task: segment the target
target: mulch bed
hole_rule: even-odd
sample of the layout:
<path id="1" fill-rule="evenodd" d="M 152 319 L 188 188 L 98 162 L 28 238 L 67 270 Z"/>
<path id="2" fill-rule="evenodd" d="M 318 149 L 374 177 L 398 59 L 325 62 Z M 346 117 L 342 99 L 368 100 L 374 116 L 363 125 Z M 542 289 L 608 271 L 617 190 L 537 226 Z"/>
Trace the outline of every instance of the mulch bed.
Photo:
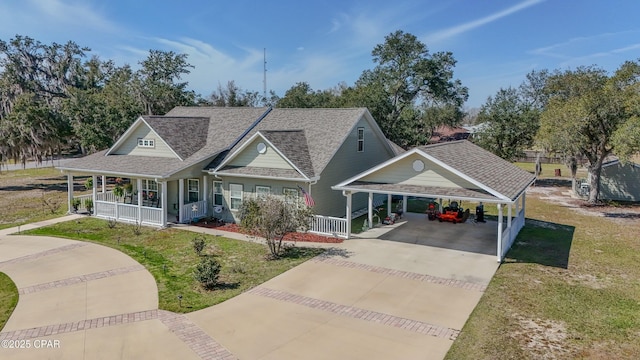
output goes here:
<path id="1" fill-rule="evenodd" d="M 331 237 L 310 233 L 302 233 L 299 232 L 287 234 L 284 238 L 285 241 L 300 242 L 329 243 L 342 243 L 343 239 L 339 238 Z M 201 227 L 210 228 L 214 228 L 219 230 L 247 234 L 247 233 L 240 228 L 237 224 L 225 224 L 221 225 L 214 222 L 202 220 L 192 225 Z"/>

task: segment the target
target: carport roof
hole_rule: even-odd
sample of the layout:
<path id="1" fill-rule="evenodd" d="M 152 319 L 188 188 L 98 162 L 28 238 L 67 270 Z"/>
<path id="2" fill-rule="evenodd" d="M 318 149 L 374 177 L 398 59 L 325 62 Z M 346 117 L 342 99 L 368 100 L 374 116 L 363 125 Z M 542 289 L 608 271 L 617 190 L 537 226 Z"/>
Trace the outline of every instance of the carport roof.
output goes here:
<path id="1" fill-rule="evenodd" d="M 414 148 L 333 187 L 334 190 L 344 190 L 360 192 L 370 192 L 425 196 L 432 197 L 463 198 L 470 200 L 493 202 L 513 202 L 536 180 L 534 175 L 489 152 L 466 140 L 442 143 Z M 415 184 L 405 181 L 398 182 L 394 176 L 389 175 L 385 176 L 385 170 L 391 166 L 414 154 L 422 157 L 430 163 L 440 167 L 454 178 L 461 179 L 460 183 L 468 185 L 448 186 L 435 186 L 438 184 Z M 378 178 L 375 182 L 363 180 L 368 176 L 377 172 Z"/>

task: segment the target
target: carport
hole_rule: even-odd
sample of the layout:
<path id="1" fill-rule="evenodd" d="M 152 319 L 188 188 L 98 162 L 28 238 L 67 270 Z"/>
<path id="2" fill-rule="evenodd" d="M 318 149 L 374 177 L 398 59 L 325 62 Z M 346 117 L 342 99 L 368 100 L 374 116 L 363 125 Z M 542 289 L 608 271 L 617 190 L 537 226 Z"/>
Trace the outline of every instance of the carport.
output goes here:
<path id="1" fill-rule="evenodd" d="M 374 194 L 387 194 L 388 203 L 391 203 L 392 195 L 403 195 L 403 212 L 406 212 L 407 197 L 411 196 L 479 203 L 495 203 L 498 210 L 496 249 L 497 262 L 501 262 L 525 222 L 525 195 L 527 188 L 536 180 L 534 175 L 475 145 L 468 141 L 464 140 L 436 144 L 414 148 L 349 179 L 331 188 L 342 191 L 346 199 L 347 233 L 351 234 L 352 195 L 359 192 L 368 193 L 368 224 L 372 228 Z"/>

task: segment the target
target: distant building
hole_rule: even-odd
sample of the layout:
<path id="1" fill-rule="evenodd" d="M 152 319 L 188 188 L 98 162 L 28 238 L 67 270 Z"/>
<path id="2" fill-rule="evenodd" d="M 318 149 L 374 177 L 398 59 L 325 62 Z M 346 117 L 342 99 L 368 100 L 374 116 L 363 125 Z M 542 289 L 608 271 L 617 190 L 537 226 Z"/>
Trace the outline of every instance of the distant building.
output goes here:
<path id="1" fill-rule="evenodd" d="M 465 140 L 469 138 L 471 133 L 466 129 L 462 127 L 454 127 L 446 125 L 442 125 L 434 129 L 431 137 L 429 141 L 430 144 L 445 142 L 450 141 Z"/>

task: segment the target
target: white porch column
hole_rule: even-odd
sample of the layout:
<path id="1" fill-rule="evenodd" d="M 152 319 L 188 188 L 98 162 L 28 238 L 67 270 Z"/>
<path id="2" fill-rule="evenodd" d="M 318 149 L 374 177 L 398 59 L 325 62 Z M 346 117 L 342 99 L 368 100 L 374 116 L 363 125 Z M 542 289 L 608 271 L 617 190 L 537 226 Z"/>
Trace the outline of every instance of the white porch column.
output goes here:
<path id="1" fill-rule="evenodd" d="M 391 194 L 387 194 L 387 216 L 391 216 L 392 210 L 392 196 Z"/>
<path id="2" fill-rule="evenodd" d="M 97 213 L 96 209 L 97 205 L 96 200 L 97 202 L 97 177 L 96 175 L 92 175 L 92 194 L 93 210 L 93 214 L 95 214 Z"/>
<path id="3" fill-rule="evenodd" d="M 512 205 L 510 204 L 508 204 L 507 213 L 507 226 L 508 234 L 507 243 L 509 244 L 511 243 L 512 235 Z"/>
<path id="4" fill-rule="evenodd" d="M 372 222 L 373 218 L 372 216 L 373 214 L 373 193 L 369 192 L 368 195 L 368 218 L 369 228 L 371 229 L 373 226 Z"/>
<path id="5" fill-rule="evenodd" d="M 103 175 L 101 177 L 101 192 L 104 193 L 106 192 L 106 177 L 107 176 Z"/>
<path id="6" fill-rule="evenodd" d="M 208 183 L 208 177 L 205 173 L 205 175 L 203 175 L 203 197 L 205 208 L 205 216 L 208 216 L 209 212 L 209 202 Z"/>
<path id="7" fill-rule="evenodd" d="M 498 224 L 497 245 L 497 261 L 500 262 L 502 261 L 502 243 L 503 221 L 503 217 L 502 204 L 497 204 L 498 214 Z"/>
<path id="8" fill-rule="evenodd" d="M 181 178 L 178 180 L 179 190 L 178 189 L 179 197 L 179 205 L 178 203 L 179 209 L 179 223 L 182 223 L 184 214 L 183 215 L 184 195 L 184 180 L 185 179 Z"/>
<path id="9" fill-rule="evenodd" d="M 167 182 L 165 181 L 160 183 L 161 189 L 161 217 L 162 227 L 167 227 L 167 213 L 168 209 L 167 204 L 168 204 L 167 193 Z"/>
<path id="10" fill-rule="evenodd" d="M 408 199 L 406 195 L 403 195 L 403 204 L 402 206 L 403 214 L 406 214 L 407 212 L 407 201 Z"/>
<path id="11" fill-rule="evenodd" d="M 142 180 L 143 179 L 140 178 L 136 179 L 136 185 L 139 190 L 138 193 L 138 223 L 142 224 L 142 208 L 141 210 L 143 200 L 142 193 L 141 188 L 142 190 Z"/>
<path id="12" fill-rule="evenodd" d="M 522 197 L 522 209 L 523 215 L 522 214 L 523 227 L 526 217 L 526 210 L 525 212 L 526 206 L 526 192 L 523 192 Z"/>
<path id="13" fill-rule="evenodd" d="M 69 214 L 73 212 L 72 209 L 72 202 L 74 193 L 74 189 L 73 174 L 68 172 L 67 176 L 68 196 L 68 212 Z"/>
<path id="14" fill-rule="evenodd" d="M 350 237 L 351 232 L 352 212 L 352 193 L 350 192 L 346 192 L 347 201 L 346 202 L 346 217 L 347 221 L 346 226 L 347 239 L 351 238 Z"/>

